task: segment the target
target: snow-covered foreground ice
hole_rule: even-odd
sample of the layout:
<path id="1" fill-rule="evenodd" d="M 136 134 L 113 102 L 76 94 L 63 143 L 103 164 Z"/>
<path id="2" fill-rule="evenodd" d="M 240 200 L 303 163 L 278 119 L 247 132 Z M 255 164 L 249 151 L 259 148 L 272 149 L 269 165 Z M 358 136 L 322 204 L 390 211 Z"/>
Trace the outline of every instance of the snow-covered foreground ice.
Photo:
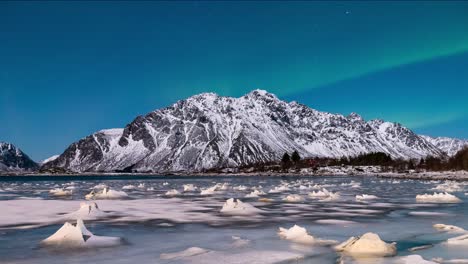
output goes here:
<path id="1" fill-rule="evenodd" d="M 463 183 L 434 181 L 390 180 L 371 177 L 187 177 L 98 176 L 67 177 L 56 176 L 52 177 L 0 177 L 0 263 L 221 263 L 341 263 L 453 263 L 468 259 L 468 197 L 463 194 L 468 191 Z M 44 247 L 42 241 L 63 228 L 81 245 L 92 237 L 72 226 L 78 219 L 83 219 L 86 229 L 99 241 L 99 235 L 114 238 L 125 238 L 125 244 L 119 239 L 106 241 L 120 241 L 117 247 L 100 247 L 108 244 L 102 243 L 92 247 L 85 246 L 78 250 Z M 363 237 L 369 239 L 359 242 L 355 239 L 346 249 L 336 251 L 334 247 L 353 237 L 358 238 L 369 232 L 379 235 L 380 241 L 372 235 Z M 361 259 L 373 244 L 381 251 L 371 251 L 371 259 Z M 51 190 L 70 191 L 66 196 L 52 195 Z M 424 201 L 416 200 L 416 195 L 429 194 Z M 433 196 L 434 190 L 451 193 Z M 391 245 L 396 242 L 395 253 Z"/>

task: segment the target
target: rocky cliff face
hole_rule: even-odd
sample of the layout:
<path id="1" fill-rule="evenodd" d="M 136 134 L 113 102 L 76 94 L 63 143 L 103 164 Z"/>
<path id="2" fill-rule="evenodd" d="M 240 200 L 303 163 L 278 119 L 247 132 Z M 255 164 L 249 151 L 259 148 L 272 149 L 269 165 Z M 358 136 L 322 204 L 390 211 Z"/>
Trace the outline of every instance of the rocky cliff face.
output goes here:
<path id="1" fill-rule="evenodd" d="M 0 142 L 0 171 L 30 171 L 38 169 L 38 164 L 33 161 L 24 153 L 20 149 L 9 143 L 4 142 Z"/>
<path id="2" fill-rule="evenodd" d="M 206 169 L 236 166 L 280 159 L 284 153 L 296 150 L 304 157 L 333 157 L 350 156 L 371 152 L 385 152 L 396 158 L 421 158 L 429 155 L 436 156 L 443 155 L 442 151 L 425 137 L 421 137 L 399 124 L 380 120 L 364 121 L 357 113 L 346 116 L 318 111 L 298 103 L 281 101 L 274 95 L 261 90 L 256 90 L 240 98 L 222 97 L 212 93 L 200 94 L 178 102 L 169 107 L 138 117 L 123 129 L 114 129 L 99 131 L 70 145 L 60 157 L 45 164 L 43 168 L 62 168 L 78 172 L 89 171 L 115 171 L 119 170 L 144 172 L 187 171 L 200 171 Z"/>

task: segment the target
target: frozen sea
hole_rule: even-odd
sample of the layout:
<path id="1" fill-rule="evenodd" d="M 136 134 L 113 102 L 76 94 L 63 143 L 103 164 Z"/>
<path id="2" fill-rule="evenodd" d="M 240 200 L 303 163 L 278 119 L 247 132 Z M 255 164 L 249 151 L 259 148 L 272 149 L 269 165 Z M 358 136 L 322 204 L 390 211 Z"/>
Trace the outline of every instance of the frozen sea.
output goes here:
<path id="1" fill-rule="evenodd" d="M 406 263 L 404 256 L 418 254 L 428 261 L 436 258 L 445 260 L 468 259 L 468 242 L 463 246 L 454 246 L 443 243 L 449 238 L 461 235 L 434 229 L 432 225 L 440 223 L 454 225 L 468 229 L 468 200 L 465 194 L 468 190 L 465 183 L 434 181 L 396 180 L 373 177 L 339 176 L 322 177 L 236 176 L 228 177 L 220 176 L 200 177 L 130 175 L 126 176 L 50 176 L 0 177 L 0 263 L 241 263 Z M 74 222 L 68 214 L 78 210 L 86 195 L 93 189 L 99 191 L 104 185 L 113 190 L 122 190 L 129 194 L 127 198 L 95 200 L 104 216 L 83 221 L 87 228 L 96 235 L 122 237 L 124 242 L 118 247 L 69 249 L 55 248 L 41 246 L 40 242 L 58 230 L 66 221 Z M 296 224 L 306 228 L 309 234 L 317 238 L 342 242 L 353 236 L 358 236 L 368 232 L 378 233 L 385 242 L 397 242 L 397 256 L 382 258 L 357 258 L 339 254 L 330 246 L 297 244 L 280 238 L 277 233 L 279 227 L 289 228 Z M 220 213 L 223 203 L 230 198 L 237 198 L 262 210 L 252 214 L 239 216 Z M 416 202 L 415 195 L 447 191 L 462 200 L 458 203 Z M 329 199 L 308 196 L 309 192 L 317 192 L 324 189 L 340 195 Z M 70 196 L 54 196 L 49 191 L 56 188 L 73 191 Z M 357 200 L 355 196 L 364 194 L 378 196 L 368 200 Z M 301 200 L 296 202 L 284 200 L 290 194 L 297 194 Z M 257 197 L 245 197 L 255 190 L 266 193 Z M 195 190 L 183 192 L 186 184 L 192 184 Z M 200 190 L 215 187 L 210 190 L 203 196 Z M 421 246 L 425 249 L 414 251 L 415 247 Z"/>

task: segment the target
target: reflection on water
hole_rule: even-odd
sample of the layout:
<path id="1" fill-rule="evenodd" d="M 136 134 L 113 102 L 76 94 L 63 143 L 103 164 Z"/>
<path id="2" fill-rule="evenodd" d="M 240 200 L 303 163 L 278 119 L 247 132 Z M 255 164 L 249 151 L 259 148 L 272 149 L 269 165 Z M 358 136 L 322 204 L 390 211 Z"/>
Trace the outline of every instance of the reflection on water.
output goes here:
<path id="1" fill-rule="evenodd" d="M 378 233 L 383 240 L 397 242 L 398 256 L 417 254 L 429 260 L 433 258 L 453 259 L 458 258 L 468 258 L 467 248 L 447 246 L 441 242 L 456 235 L 437 231 L 431 226 L 438 223 L 451 224 L 467 228 L 465 185 L 438 182 L 402 181 L 369 177 L 187 177 L 99 176 L 61 177 L 0 177 L 0 250 L 1 262 L 20 263 L 49 263 L 80 262 L 126 263 L 138 261 L 144 263 L 271 263 L 288 261 L 292 263 L 335 263 L 341 260 L 345 263 L 398 263 L 398 258 L 356 260 L 345 256 L 338 256 L 330 246 L 304 246 L 280 239 L 277 234 L 278 227 L 288 228 L 296 224 L 306 228 L 309 233 L 318 238 L 341 241 L 368 232 Z M 38 246 L 40 241 L 52 234 L 64 224 L 63 216 L 77 210 L 80 202 L 95 187 L 102 188 L 105 184 L 112 189 L 125 191 L 128 195 L 127 199 L 96 201 L 99 206 L 109 217 L 86 222 L 87 228 L 95 234 L 125 238 L 126 243 L 120 247 L 82 250 L 66 250 L 56 251 Z M 262 210 L 259 214 L 244 216 L 229 216 L 218 213 L 227 198 L 238 198 Z M 454 204 L 416 203 L 415 198 L 417 194 L 432 193 L 436 187 L 448 189 L 463 202 Z M 307 195 L 324 189 L 339 193 L 339 198 L 329 200 Z M 191 257 L 160 258 L 161 254 L 179 252 L 192 247 L 198 247 L 206 251 L 184 251 Z M 71 195 L 61 196 L 52 195 L 49 191 L 56 188 L 73 191 Z M 301 195 L 301 202 L 288 202 L 283 199 L 291 194 Z M 201 190 L 217 185 L 217 190 L 207 195 L 201 195 Z M 374 195 L 378 198 L 357 201 L 355 195 Z M 181 194 L 165 195 L 170 190 L 176 190 Z M 244 197 L 256 190 L 257 197 Z M 193 184 L 186 193 L 183 188 L 187 184 Z M 408 251 L 420 246 L 422 250 Z"/>

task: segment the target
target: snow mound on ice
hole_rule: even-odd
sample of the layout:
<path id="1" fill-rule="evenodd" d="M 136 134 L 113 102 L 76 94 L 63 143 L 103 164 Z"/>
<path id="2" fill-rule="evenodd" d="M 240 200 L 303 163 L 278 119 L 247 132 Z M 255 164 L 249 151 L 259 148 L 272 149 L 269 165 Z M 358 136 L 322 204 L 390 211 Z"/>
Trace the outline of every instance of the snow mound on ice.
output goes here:
<path id="1" fill-rule="evenodd" d="M 90 220 L 101 218 L 106 216 L 106 213 L 101 211 L 98 206 L 95 202 L 81 202 L 80 204 L 80 208 L 76 211 L 65 215 L 66 218 L 75 220 L 79 219 Z"/>
<path id="2" fill-rule="evenodd" d="M 224 203 L 222 209 L 219 211 L 224 214 L 235 215 L 250 215 L 259 213 L 261 210 L 247 203 L 243 203 L 242 201 L 238 199 L 230 198 Z"/>
<path id="3" fill-rule="evenodd" d="M 49 191 L 49 195 L 50 194 L 54 196 L 68 196 L 72 195 L 72 190 L 65 190 L 61 188 L 54 188 L 56 189 L 52 189 Z"/>
<path id="4" fill-rule="evenodd" d="M 67 222 L 57 231 L 52 235 L 41 242 L 41 244 L 45 246 L 66 247 L 70 247 L 89 248 L 108 247 L 117 246 L 122 243 L 122 239 L 118 237 L 97 236 L 91 233 L 85 226 L 82 220 L 78 219 L 76 224 L 74 225 Z"/>
<path id="5" fill-rule="evenodd" d="M 336 246 L 335 250 L 355 256 L 372 256 L 377 257 L 392 256 L 396 254 L 396 243 L 392 243 L 390 244 L 383 241 L 380 238 L 377 234 L 368 232 L 360 237 L 351 237 L 346 241 Z"/>
<path id="6" fill-rule="evenodd" d="M 467 232 L 466 230 L 460 227 L 452 225 L 438 224 L 434 224 L 433 227 L 434 228 L 440 231 L 455 232 Z"/>
<path id="7" fill-rule="evenodd" d="M 374 195 L 363 194 L 361 195 L 356 195 L 356 197 L 355 197 L 357 201 L 361 201 L 370 200 L 378 199 L 378 197 Z"/>
<path id="8" fill-rule="evenodd" d="M 278 231 L 278 236 L 282 239 L 288 240 L 295 243 L 302 244 L 318 244 L 325 245 L 336 244 L 336 241 L 331 240 L 327 240 L 315 239 L 312 235 L 308 234 L 307 230 L 304 228 L 297 225 L 294 225 L 294 226 L 288 229 L 280 227 Z"/>
<path id="9" fill-rule="evenodd" d="M 126 193 L 123 191 L 118 191 L 110 189 L 107 187 L 105 187 L 102 191 L 98 192 L 90 191 L 92 192 L 88 194 L 84 197 L 88 200 L 93 199 L 117 199 L 124 198 L 128 197 L 127 193 Z"/>
<path id="10" fill-rule="evenodd" d="M 283 200 L 289 202 L 299 202 L 304 200 L 303 197 L 297 194 L 289 194 L 291 195 L 287 195 Z"/>
<path id="11" fill-rule="evenodd" d="M 461 202 L 461 200 L 455 196 L 446 192 L 445 193 L 441 193 L 427 194 L 418 195 L 416 196 L 416 200 L 417 202 L 428 203 L 456 203 Z"/>

